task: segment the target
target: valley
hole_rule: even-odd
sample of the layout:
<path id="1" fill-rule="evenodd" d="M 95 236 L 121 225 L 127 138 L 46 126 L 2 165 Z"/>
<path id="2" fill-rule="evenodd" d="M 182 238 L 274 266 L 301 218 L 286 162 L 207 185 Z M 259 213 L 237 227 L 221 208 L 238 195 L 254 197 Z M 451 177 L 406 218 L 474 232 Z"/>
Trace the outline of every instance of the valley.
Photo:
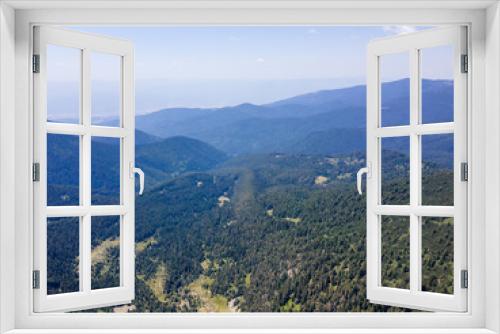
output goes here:
<path id="1" fill-rule="evenodd" d="M 246 105 L 217 109 L 170 109 L 137 117 L 136 163 L 147 174 L 145 195 L 136 197 L 136 297 L 132 304 L 118 310 L 133 312 L 366 312 L 409 311 L 402 309 L 372 304 L 366 298 L 366 198 L 357 194 L 355 183 L 356 172 L 365 165 L 365 124 L 364 87 L 358 87 L 313 93 L 262 106 Z M 78 199 L 78 139 L 60 136 L 49 138 L 48 201 L 52 205 L 69 205 Z M 452 282 L 453 222 L 430 217 L 425 223 L 424 284 L 426 288 L 448 293 Z M 93 287 L 115 286 L 119 272 L 119 220 L 114 217 L 105 217 L 92 226 L 93 262 Z M 423 159 L 425 174 L 422 181 L 427 201 L 452 205 L 453 172 L 450 163 L 453 152 L 453 142 L 448 140 L 431 141 Z M 113 203 L 119 190 L 115 181 L 119 176 L 119 151 L 114 143 L 103 140 L 94 140 L 92 151 L 101 152 L 92 163 L 93 204 Z M 384 148 L 384 196 L 395 202 L 403 202 L 408 194 L 408 154 L 399 140 Z M 390 246 L 383 255 L 383 273 L 390 284 L 405 284 L 401 279 L 408 271 L 408 230 L 394 219 L 385 240 Z M 78 268 L 78 245 L 69 244 L 62 251 L 49 254 L 49 281 L 53 294 L 74 288 L 75 271 L 61 268 Z M 403 80 L 388 84 L 393 97 L 388 107 L 396 121 L 407 83 Z M 70 231 L 63 228 L 51 228 L 50 243 L 63 243 Z M 445 82 L 430 82 L 429 94 L 450 94 L 450 86 Z M 448 104 L 436 112 L 436 117 L 448 117 L 452 107 Z M 118 311 L 111 307 L 93 310 L 97 312 Z"/>

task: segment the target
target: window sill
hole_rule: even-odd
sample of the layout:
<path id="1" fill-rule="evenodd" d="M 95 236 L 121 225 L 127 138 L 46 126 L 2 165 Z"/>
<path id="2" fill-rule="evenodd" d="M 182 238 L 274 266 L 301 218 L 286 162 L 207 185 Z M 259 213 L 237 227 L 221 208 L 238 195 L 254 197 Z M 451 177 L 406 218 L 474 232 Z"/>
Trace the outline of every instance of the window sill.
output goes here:
<path id="1" fill-rule="evenodd" d="M 82 334 L 342 334 L 402 334 L 406 333 L 411 334 L 487 334 L 495 334 L 495 332 L 484 328 L 458 329 L 364 329 L 274 329 L 264 329 L 163 329 L 159 330 L 145 329 L 124 330 L 116 329 L 32 329 L 10 330 L 4 334 Z"/>

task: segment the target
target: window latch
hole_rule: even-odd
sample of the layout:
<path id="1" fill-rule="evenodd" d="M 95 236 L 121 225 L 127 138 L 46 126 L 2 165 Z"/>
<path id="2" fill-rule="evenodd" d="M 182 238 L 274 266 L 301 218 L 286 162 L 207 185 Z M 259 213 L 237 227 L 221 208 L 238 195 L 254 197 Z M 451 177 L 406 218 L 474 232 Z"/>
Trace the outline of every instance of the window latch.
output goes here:
<path id="1" fill-rule="evenodd" d="M 134 162 L 130 162 L 129 166 L 130 172 L 130 178 L 134 178 L 136 173 L 137 174 L 139 175 L 139 195 L 142 195 L 144 190 L 144 185 L 145 175 L 143 171 L 139 168 L 136 168 L 134 164 Z"/>
<path id="2" fill-rule="evenodd" d="M 363 174 L 367 174 L 367 178 L 371 177 L 371 163 L 369 162 L 367 162 L 367 166 L 360 169 L 359 170 L 357 173 L 357 189 L 359 194 L 362 195 L 362 178 Z"/>

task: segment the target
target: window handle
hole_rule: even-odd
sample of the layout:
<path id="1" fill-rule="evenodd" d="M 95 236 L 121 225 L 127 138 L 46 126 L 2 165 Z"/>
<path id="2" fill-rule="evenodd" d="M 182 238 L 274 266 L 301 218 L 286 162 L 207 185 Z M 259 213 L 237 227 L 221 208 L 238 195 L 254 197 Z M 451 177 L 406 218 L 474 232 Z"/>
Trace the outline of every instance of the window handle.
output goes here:
<path id="1" fill-rule="evenodd" d="M 139 175 L 139 184 L 140 188 L 139 191 L 139 195 L 142 195 L 144 190 L 144 185 L 145 175 L 143 171 L 139 168 L 136 168 L 134 164 L 134 162 L 130 162 L 130 177 L 133 178 L 134 178 L 136 173 L 137 174 Z"/>
<path id="2" fill-rule="evenodd" d="M 370 163 L 367 163 L 367 167 L 364 167 L 358 170 L 357 175 L 357 189 L 359 194 L 362 195 L 362 178 L 363 174 L 366 174 L 368 179 L 371 175 L 371 172 Z"/>

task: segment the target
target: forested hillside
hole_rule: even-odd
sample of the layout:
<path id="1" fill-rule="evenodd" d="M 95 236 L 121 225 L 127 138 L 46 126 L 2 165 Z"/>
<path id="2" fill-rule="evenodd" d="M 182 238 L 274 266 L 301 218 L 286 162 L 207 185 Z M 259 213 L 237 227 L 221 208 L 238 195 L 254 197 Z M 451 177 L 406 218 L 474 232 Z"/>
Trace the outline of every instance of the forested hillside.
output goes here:
<path id="1" fill-rule="evenodd" d="M 144 312 L 217 311 L 382 311 L 395 309 L 370 304 L 366 298 L 365 281 L 366 276 L 365 243 L 365 201 L 353 188 L 354 174 L 364 163 L 363 155 L 329 157 L 272 154 L 230 160 L 209 173 L 187 173 L 150 190 L 143 196 L 137 198 L 136 215 L 137 290 L 133 310 Z M 432 256 L 425 265 L 434 272 L 449 274 L 446 282 L 429 276 L 428 283 L 446 291 L 450 288 L 451 277 L 449 253 L 452 248 L 452 230 L 444 228 L 440 221 L 428 221 L 435 231 L 424 234 Z M 109 269 L 117 266 L 118 238 L 117 220 L 108 219 L 107 224 L 93 225 L 93 244 L 100 245 L 106 256 L 94 273 L 95 286 L 108 286 L 109 282 L 116 282 L 118 273 Z M 395 225 L 388 241 L 394 251 L 404 249 L 408 231 L 403 225 Z M 450 187 L 442 182 L 443 172 L 431 166 L 435 173 L 425 181 L 430 193 L 437 193 L 433 187 Z M 410 262 L 403 261 L 387 268 L 387 277 L 405 277 Z M 404 197 L 400 190 L 405 181 L 395 176 L 389 190 L 393 197 Z M 55 275 L 51 278 L 56 282 L 66 280 Z M 54 257 L 65 257 L 65 253 L 58 252 Z M 405 160 L 392 159 L 398 164 Z M 69 259 L 76 266 L 74 257 Z"/>
<path id="2" fill-rule="evenodd" d="M 165 139 L 158 138 L 136 131 L 139 138 L 136 147 L 136 165 L 144 170 L 147 175 L 146 182 L 147 188 L 174 178 L 182 173 L 208 170 L 221 163 L 227 158 L 224 153 L 201 141 L 184 137 L 176 137 Z M 77 136 L 57 135 L 50 134 L 47 141 L 48 155 L 48 167 L 47 174 L 49 191 L 48 192 L 48 205 L 79 205 L 79 176 L 78 172 L 79 162 L 79 140 Z M 112 138 L 98 138 L 92 139 L 92 156 L 91 167 L 93 204 L 115 204 L 118 200 L 120 171 L 119 166 L 120 153 L 119 140 Z"/>
<path id="3" fill-rule="evenodd" d="M 187 137 L 142 133 L 136 147 L 136 164 L 147 173 L 145 195 L 136 197 L 136 297 L 131 305 L 93 310 L 103 312 L 322 312 L 407 311 L 402 309 L 372 304 L 366 298 L 366 198 L 357 194 L 355 184 L 356 171 L 366 165 L 364 116 L 344 115 L 344 119 L 358 117 L 358 127 L 340 126 L 332 113 L 364 110 L 363 88 L 355 87 L 350 89 L 319 92 L 263 106 L 244 105 L 240 116 L 236 107 L 213 110 L 176 109 L 182 113 L 163 111 L 154 116 L 160 129 L 162 119 L 177 124 L 190 122 L 202 133 L 220 133 L 207 142 Z M 423 288 L 427 291 L 453 293 L 453 219 L 429 217 L 423 221 Z M 78 219 L 62 218 L 48 221 L 48 246 L 49 294 L 78 290 Z M 78 139 L 51 135 L 49 139 L 48 200 L 51 205 L 78 204 Z M 425 139 L 422 180 L 424 204 L 453 205 L 452 136 Z M 119 285 L 119 217 L 101 217 L 92 219 L 92 287 L 97 289 Z M 409 283 L 409 225 L 405 217 L 384 217 L 382 235 L 382 273 L 384 285 L 407 288 Z M 383 146 L 383 200 L 395 204 L 407 204 L 409 193 L 409 158 L 404 139 L 396 139 Z M 91 151 L 98 153 L 92 164 L 93 204 L 113 203 L 117 192 L 114 181 L 119 174 L 117 145 L 110 140 L 94 140 Z M 405 81 L 393 83 L 395 101 L 403 94 Z M 219 113 L 230 114 L 229 121 L 211 130 L 212 123 L 221 119 Z M 301 118 L 293 116 L 305 105 L 310 105 L 309 116 Z M 275 113 L 276 117 L 244 118 L 265 111 Z M 450 104 L 445 104 L 436 118 L 450 113 Z M 431 82 L 442 88 L 441 93 L 449 93 L 444 82 Z M 143 118 L 138 124 L 153 124 L 152 118 Z M 336 110 L 323 113 L 327 105 Z"/>

